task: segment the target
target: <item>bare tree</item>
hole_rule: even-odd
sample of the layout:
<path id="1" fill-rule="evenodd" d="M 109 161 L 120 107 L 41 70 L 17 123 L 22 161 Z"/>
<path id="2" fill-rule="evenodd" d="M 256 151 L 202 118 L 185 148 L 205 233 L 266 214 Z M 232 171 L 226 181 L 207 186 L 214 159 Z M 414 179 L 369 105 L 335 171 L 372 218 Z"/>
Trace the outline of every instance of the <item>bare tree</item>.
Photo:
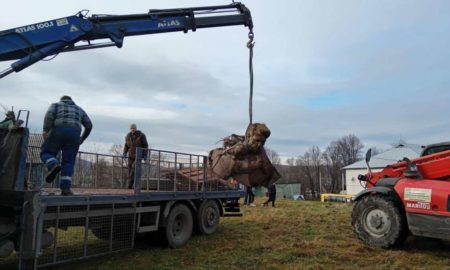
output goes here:
<path id="1" fill-rule="evenodd" d="M 325 187 L 330 191 L 334 193 L 338 192 L 344 188 L 341 182 L 341 169 L 346 166 L 351 164 L 361 159 L 361 151 L 364 146 L 363 145 L 358 137 L 352 134 L 345 136 L 340 138 L 335 141 L 332 141 L 326 149 L 322 157 L 325 167 L 327 179 L 326 184 L 329 186 Z"/>
<path id="2" fill-rule="evenodd" d="M 278 153 L 274 150 L 271 149 L 267 147 L 265 147 L 265 150 L 268 157 L 272 164 L 277 165 L 281 163 L 281 160 Z"/>
<path id="3" fill-rule="evenodd" d="M 327 191 L 334 193 L 339 192 L 342 188 L 340 177 L 340 171 L 343 166 L 340 150 L 339 144 L 335 141 L 330 143 L 330 144 L 326 149 L 322 156 L 323 162 L 324 160 L 326 174 L 328 177 L 329 182 L 328 182 L 326 187 Z"/>
<path id="4" fill-rule="evenodd" d="M 319 147 L 313 146 L 305 152 L 305 154 L 298 160 L 305 175 L 308 180 L 312 196 L 315 197 L 317 196 L 318 189 L 320 178 L 321 154 Z"/>
<path id="5" fill-rule="evenodd" d="M 88 142 L 90 143 L 85 143 L 82 145 L 83 149 L 83 152 L 96 153 L 105 153 L 105 150 L 103 146 L 95 142 Z"/>
<path id="6" fill-rule="evenodd" d="M 110 154 L 117 156 L 121 156 L 123 153 L 123 145 L 115 144 L 113 145 L 112 145 L 109 151 Z"/>
<path id="7" fill-rule="evenodd" d="M 294 157 L 290 157 L 292 158 L 288 158 L 286 162 L 287 162 L 288 166 L 295 166 L 296 158 Z"/>
<path id="8" fill-rule="evenodd" d="M 346 166 L 355 162 L 361 159 L 361 150 L 363 149 L 364 145 L 363 145 L 358 137 L 352 134 L 339 138 L 336 142 L 336 143 L 338 147 L 343 164 L 341 165 Z"/>

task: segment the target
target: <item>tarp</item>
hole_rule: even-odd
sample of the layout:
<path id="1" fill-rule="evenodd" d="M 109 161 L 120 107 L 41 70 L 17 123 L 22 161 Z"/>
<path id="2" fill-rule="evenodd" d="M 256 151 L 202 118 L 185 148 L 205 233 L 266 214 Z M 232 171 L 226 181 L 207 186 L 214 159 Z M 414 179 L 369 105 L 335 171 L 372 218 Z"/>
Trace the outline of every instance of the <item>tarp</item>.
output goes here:
<path id="1" fill-rule="evenodd" d="M 17 179 L 21 154 L 21 145 L 24 132 L 24 128 L 15 128 L 11 129 L 5 128 L 0 128 L 0 190 L 11 190 L 14 188 L 16 179 Z"/>

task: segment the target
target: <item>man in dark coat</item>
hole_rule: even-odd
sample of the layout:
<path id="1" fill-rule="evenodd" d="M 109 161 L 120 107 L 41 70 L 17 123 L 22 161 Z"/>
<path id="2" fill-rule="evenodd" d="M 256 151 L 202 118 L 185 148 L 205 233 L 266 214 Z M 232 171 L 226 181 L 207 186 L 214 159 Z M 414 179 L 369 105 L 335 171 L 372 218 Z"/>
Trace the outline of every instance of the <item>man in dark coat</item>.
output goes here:
<path id="1" fill-rule="evenodd" d="M 147 154 L 148 144 L 145 134 L 138 130 L 136 124 L 130 124 L 130 132 L 126 135 L 125 139 L 125 143 L 123 153 L 124 158 L 128 155 L 128 176 L 129 180 L 128 184 L 128 188 L 132 190 L 134 183 L 135 172 L 136 152 L 136 148 L 139 147 L 144 149 L 142 158 L 145 160 L 147 158 Z"/>
<path id="2" fill-rule="evenodd" d="M 275 207 L 276 193 L 276 188 L 275 184 L 271 184 L 268 189 L 269 197 L 267 201 L 262 205 L 265 207 L 267 207 L 269 202 L 272 202 L 272 207 Z"/>

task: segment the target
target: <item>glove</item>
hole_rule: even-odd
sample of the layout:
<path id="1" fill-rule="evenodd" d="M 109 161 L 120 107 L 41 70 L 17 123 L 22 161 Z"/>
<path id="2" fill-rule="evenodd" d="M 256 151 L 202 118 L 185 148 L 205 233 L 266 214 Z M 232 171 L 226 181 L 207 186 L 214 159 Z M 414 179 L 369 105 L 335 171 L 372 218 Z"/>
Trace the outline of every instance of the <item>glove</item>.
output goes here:
<path id="1" fill-rule="evenodd" d="M 144 156 L 143 159 L 145 161 L 147 161 L 148 157 L 146 156 Z"/>
<path id="2" fill-rule="evenodd" d="M 79 145 L 82 145 L 84 141 L 84 138 L 80 137 L 80 140 Z"/>
<path id="3" fill-rule="evenodd" d="M 127 157 L 127 153 L 126 152 L 122 154 L 122 157 L 125 158 Z"/>

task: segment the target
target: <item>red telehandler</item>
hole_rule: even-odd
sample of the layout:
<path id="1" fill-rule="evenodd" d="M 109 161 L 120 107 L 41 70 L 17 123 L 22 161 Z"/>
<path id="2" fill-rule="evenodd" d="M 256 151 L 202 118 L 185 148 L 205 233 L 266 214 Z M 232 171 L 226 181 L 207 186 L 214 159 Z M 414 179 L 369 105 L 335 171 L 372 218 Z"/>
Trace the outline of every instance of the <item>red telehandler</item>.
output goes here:
<path id="1" fill-rule="evenodd" d="M 366 161 L 369 171 L 366 175 L 359 175 L 358 180 L 366 182 L 366 188 L 355 197 L 355 203 L 352 214 L 352 222 L 353 230 L 364 243 L 373 247 L 390 248 L 400 245 L 408 234 L 439 239 L 450 240 L 450 149 L 450 143 L 439 143 L 425 148 L 420 158 L 412 160 L 405 158 L 397 163 L 387 166 L 380 172 L 372 173 L 369 164 L 371 153 L 370 148 L 366 155 Z"/>

